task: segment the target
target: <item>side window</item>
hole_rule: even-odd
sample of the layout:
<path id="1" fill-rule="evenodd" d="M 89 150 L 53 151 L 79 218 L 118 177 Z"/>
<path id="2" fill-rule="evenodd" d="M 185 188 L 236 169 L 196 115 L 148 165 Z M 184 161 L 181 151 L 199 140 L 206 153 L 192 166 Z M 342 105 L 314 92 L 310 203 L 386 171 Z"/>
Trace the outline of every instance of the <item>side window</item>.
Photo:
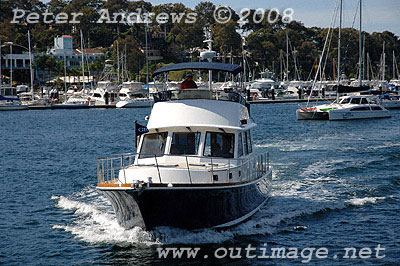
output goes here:
<path id="1" fill-rule="evenodd" d="M 176 133 L 173 133 L 170 154 L 177 155 L 196 155 L 198 151 L 199 144 L 200 138 L 200 133 Z"/>
<path id="2" fill-rule="evenodd" d="M 243 156 L 243 147 L 242 134 L 240 131 L 238 134 L 238 157 Z"/>
<path id="3" fill-rule="evenodd" d="M 245 142 L 246 154 L 252 153 L 252 143 L 250 130 L 246 131 L 245 132 Z"/>
<path id="4" fill-rule="evenodd" d="M 361 103 L 362 104 L 368 104 L 368 102 L 366 98 L 362 98 Z"/>
<path id="5" fill-rule="evenodd" d="M 252 153 L 252 144 L 253 146 L 252 139 L 251 130 L 249 130 L 248 133 L 248 137 L 249 145 L 248 143 L 249 153 Z"/>
<path id="6" fill-rule="evenodd" d="M 248 136 L 247 132 L 244 132 L 243 144 L 244 146 L 244 153 L 246 156 L 249 152 L 248 146 L 248 142 L 247 138 Z"/>
<path id="7" fill-rule="evenodd" d="M 204 152 L 204 156 L 217 157 L 229 158 L 233 158 L 234 156 L 234 134 L 228 133 L 207 132 L 206 135 Z"/>
<path id="8" fill-rule="evenodd" d="M 147 158 L 157 156 L 162 156 L 164 153 L 166 141 L 168 133 L 167 132 L 163 132 L 161 133 L 153 133 L 144 135 L 144 137 L 140 152 L 139 158 Z"/>

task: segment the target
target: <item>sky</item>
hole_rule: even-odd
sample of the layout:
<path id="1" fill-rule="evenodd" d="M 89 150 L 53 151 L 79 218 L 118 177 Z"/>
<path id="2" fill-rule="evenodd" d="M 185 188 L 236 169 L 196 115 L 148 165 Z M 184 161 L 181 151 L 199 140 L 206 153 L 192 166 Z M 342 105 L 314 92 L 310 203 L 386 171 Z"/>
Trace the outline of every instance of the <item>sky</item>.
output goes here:
<path id="1" fill-rule="evenodd" d="M 292 7 L 295 12 L 293 18 L 303 23 L 308 27 L 314 26 L 323 27 L 329 27 L 336 1 L 337 0 L 253 0 L 249 1 L 237 0 L 215 0 L 211 1 L 216 5 L 227 5 L 238 11 L 244 8 L 253 8 L 251 9 L 262 8 L 266 9 L 277 8 L 281 10 Z M 370 32 L 382 32 L 386 30 L 393 32 L 400 37 L 400 0 L 363 0 L 363 30 Z M 344 26 L 350 27 L 353 23 L 354 17 L 359 0 L 343 0 L 343 5 L 344 9 L 343 16 L 343 20 Z M 181 0 L 172 2 L 180 2 L 190 7 L 195 7 L 201 0 Z M 152 0 L 152 4 L 170 3 L 171 1 L 159 0 Z M 359 28 L 358 23 L 354 27 Z"/>
<path id="2" fill-rule="evenodd" d="M 294 12 L 293 18 L 298 21 L 302 22 L 307 27 L 315 26 L 322 27 L 328 27 L 330 24 L 334 8 L 337 0 L 253 0 L 249 1 L 239 0 L 207 0 L 212 2 L 216 5 L 229 6 L 237 12 L 244 8 L 256 9 L 261 8 L 268 9 L 277 8 L 282 11 L 287 8 L 292 8 Z M 369 32 L 382 32 L 386 30 L 393 32 L 400 37 L 400 0 L 363 0 L 363 30 Z M 344 27 L 351 27 L 353 23 L 355 12 L 356 12 L 359 0 L 343 0 L 343 8 L 344 6 L 343 19 Z M 178 3 L 182 3 L 187 6 L 192 8 L 198 4 L 201 0 L 180 0 L 176 1 L 160 0 L 146 0 L 153 4 Z M 355 28 L 359 29 L 358 19 Z M 47 2 L 50 0 L 41 0 Z"/>

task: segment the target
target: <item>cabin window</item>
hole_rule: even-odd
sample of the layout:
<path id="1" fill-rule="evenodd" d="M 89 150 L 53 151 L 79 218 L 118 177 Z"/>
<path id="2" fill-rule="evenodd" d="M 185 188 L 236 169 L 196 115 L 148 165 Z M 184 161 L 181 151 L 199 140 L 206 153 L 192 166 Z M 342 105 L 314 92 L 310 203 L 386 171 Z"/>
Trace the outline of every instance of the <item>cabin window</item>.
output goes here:
<path id="1" fill-rule="evenodd" d="M 352 104 L 360 104 L 361 98 L 353 98 L 351 101 Z"/>
<path id="2" fill-rule="evenodd" d="M 245 148 L 246 154 L 252 153 L 252 143 L 250 129 L 249 131 L 245 131 Z"/>
<path id="3" fill-rule="evenodd" d="M 244 153 L 246 156 L 249 152 L 247 151 L 249 151 L 248 146 L 247 136 L 246 132 L 244 132 L 244 136 L 242 137 L 244 137 L 243 142 L 244 149 Z"/>
<path id="4" fill-rule="evenodd" d="M 341 104 L 348 104 L 350 102 L 350 98 L 345 98 L 341 100 L 340 103 Z"/>
<path id="5" fill-rule="evenodd" d="M 368 107 L 358 107 L 351 109 L 351 111 L 370 111 L 370 108 Z"/>
<path id="6" fill-rule="evenodd" d="M 238 157 L 243 156 L 243 147 L 242 138 L 242 134 L 240 131 L 238 134 Z"/>
<path id="7" fill-rule="evenodd" d="M 380 107 L 378 106 L 374 106 L 373 105 L 372 110 L 380 111 L 384 110 Z"/>
<path id="8" fill-rule="evenodd" d="M 170 154 L 175 155 L 195 155 L 198 153 L 198 149 L 200 140 L 200 133 L 173 133 L 170 151 Z"/>
<path id="9" fill-rule="evenodd" d="M 234 134 L 228 133 L 207 132 L 206 135 L 204 152 L 204 156 L 214 157 L 233 158 L 234 156 Z"/>
<path id="10" fill-rule="evenodd" d="M 153 133 L 144 135 L 143 141 L 141 149 L 139 158 L 145 158 L 157 156 L 162 156 L 164 153 L 166 142 L 167 137 L 168 133 L 167 132 L 164 132 L 160 133 Z"/>
<path id="11" fill-rule="evenodd" d="M 362 104 L 368 104 L 368 102 L 366 98 L 362 98 L 361 103 Z"/>

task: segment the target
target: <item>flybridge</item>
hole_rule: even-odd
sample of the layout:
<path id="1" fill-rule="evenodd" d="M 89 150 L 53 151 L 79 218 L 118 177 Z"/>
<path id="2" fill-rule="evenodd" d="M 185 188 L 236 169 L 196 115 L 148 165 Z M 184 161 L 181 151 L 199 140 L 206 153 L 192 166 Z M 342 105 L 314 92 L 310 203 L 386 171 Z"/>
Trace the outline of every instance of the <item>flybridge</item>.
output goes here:
<path id="1" fill-rule="evenodd" d="M 198 99 L 215 100 L 235 102 L 239 103 L 246 106 L 246 101 L 243 96 L 238 93 L 238 92 L 226 90 L 216 91 L 211 91 L 207 89 L 184 89 L 186 90 L 181 90 L 163 91 L 153 94 L 154 100 L 155 102 L 159 102 L 179 100 L 191 100 Z"/>

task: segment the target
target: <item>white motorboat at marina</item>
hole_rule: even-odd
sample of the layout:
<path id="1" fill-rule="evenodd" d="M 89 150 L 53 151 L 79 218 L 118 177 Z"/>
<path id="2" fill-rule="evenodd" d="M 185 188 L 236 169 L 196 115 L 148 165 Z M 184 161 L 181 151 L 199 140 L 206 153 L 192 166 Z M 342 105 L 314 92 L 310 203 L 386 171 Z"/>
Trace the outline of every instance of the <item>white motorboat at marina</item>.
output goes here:
<path id="1" fill-rule="evenodd" d="M 99 81 L 96 88 L 89 93 L 90 100 L 90 104 L 93 105 L 109 105 L 116 104 L 119 100 L 119 88 L 118 84 L 111 81 Z"/>
<path id="2" fill-rule="evenodd" d="M 1 86 L 1 82 L 0 85 L 0 111 L 7 111 L 24 110 L 28 109 L 28 106 L 22 104 L 20 99 L 18 98 L 17 97 L 17 92 L 15 87 L 9 86 Z"/>
<path id="3" fill-rule="evenodd" d="M 9 111 L 24 110 L 28 109 L 28 106 L 26 105 L 21 104 L 21 102 L 19 99 L 15 98 L 8 98 L 0 95 L 0 111 Z"/>
<path id="4" fill-rule="evenodd" d="M 357 119 L 380 118 L 388 118 L 392 116 L 389 111 L 377 103 L 379 101 L 372 96 L 343 96 L 338 99 L 340 100 L 334 102 L 330 104 L 324 104 L 309 108 L 304 108 L 298 109 L 296 113 L 298 120 L 350 120 Z"/>
<path id="5" fill-rule="evenodd" d="M 154 96 L 155 103 L 148 119 L 147 128 L 142 126 L 135 132 L 145 134 L 139 136 L 137 154 L 125 154 L 98 160 L 98 183 L 97 188 L 103 192 L 111 202 L 119 224 L 126 228 L 138 226 L 151 229 L 161 226 L 167 226 L 190 229 L 229 227 L 248 219 L 267 203 L 270 191 L 272 171 L 270 167 L 268 154 L 258 154 L 253 150 L 252 131 L 256 126 L 249 113 L 249 106 L 238 90 L 213 90 L 210 77 L 210 87 L 206 89 L 159 90 Z M 155 72 L 156 77 L 164 76 L 171 71 L 186 70 L 201 70 L 211 73 L 215 71 L 227 72 L 236 75 L 243 69 L 236 65 L 208 62 L 195 62 L 164 66 Z"/>
<path id="6" fill-rule="evenodd" d="M 147 107 L 151 107 L 154 102 L 154 101 L 149 95 L 148 91 L 144 88 L 140 82 L 136 82 L 130 81 L 132 82 L 124 82 L 121 89 L 119 93 L 119 98 L 120 100 L 116 105 L 117 108 L 132 108 Z"/>
<path id="7" fill-rule="evenodd" d="M 400 109 L 400 95 L 384 95 L 380 97 L 380 103 L 384 108 L 389 109 Z"/>

